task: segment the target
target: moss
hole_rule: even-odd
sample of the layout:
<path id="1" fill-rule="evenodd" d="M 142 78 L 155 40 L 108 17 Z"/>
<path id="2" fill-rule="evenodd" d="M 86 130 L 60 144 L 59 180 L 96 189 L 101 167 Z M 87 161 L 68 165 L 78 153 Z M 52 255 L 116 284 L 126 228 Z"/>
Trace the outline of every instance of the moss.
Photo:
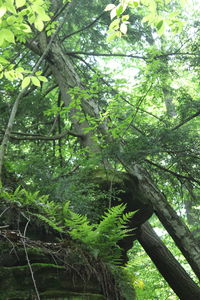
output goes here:
<path id="1" fill-rule="evenodd" d="M 46 263 L 33 263 L 32 262 L 31 267 L 35 269 L 33 270 L 38 270 L 42 268 L 49 267 L 51 267 L 59 269 L 65 269 L 65 267 L 63 266 L 58 265 L 54 264 Z M 29 267 L 28 265 L 23 265 L 21 266 L 4 267 L 0 267 L 0 274 L 3 273 L 5 274 L 6 271 L 12 272 L 10 271 L 21 270 L 23 271 L 30 268 Z"/>
<path id="2" fill-rule="evenodd" d="M 73 299 L 72 297 L 77 295 L 83 298 L 80 299 L 105 299 L 99 294 L 101 291 L 100 285 L 97 280 L 91 274 L 88 279 L 84 270 L 80 269 L 76 270 L 74 265 L 72 270 L 70 266 L 67 271 L 65 267 L 50 263 L 32 263 L 31 266 L 34 275 L 34 279 L 41 296 L 41 299 L 47 299 L 56 298 L 62 296 L 65 298 Z M 0 300 L 8 299 L 11 300 L 20 300 L 29 299 L 31 293 L 34 292 L 33 280 L 31 279 L 30 269 L 28 265 L 17 266 L 7 267 L 0 267 L 0 286 L 4 288 L 0 290 Z M 84 290 L 88 292 L 89 293 L 84 293 Z M 94 297 L 92 296 L 94 291 Z"/>
<path id="3" fill-rule="evenodd" d="M 44 299 L 51 299 L 49 298 L 53 296 L 52 295 L 57 298 L 75 300 L 75 299 L 92 300 L 105 300 L 105 297 L 99 294 L 85 293 L 69 292 L 57 290 L 48 290 L 40 294 L 41 298 Z M 62 297 L 64 298 L 61 298 Z"/>

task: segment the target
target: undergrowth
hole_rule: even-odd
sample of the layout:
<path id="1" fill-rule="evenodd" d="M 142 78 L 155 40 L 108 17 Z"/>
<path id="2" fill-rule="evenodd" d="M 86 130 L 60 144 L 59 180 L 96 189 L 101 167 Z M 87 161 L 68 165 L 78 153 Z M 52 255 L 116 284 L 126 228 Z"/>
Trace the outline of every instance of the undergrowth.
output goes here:
<path id="1" fill-rule="evenodd" d="M 0 190 L 0 198 L 8 205 L 14 205 L 19 208 L 21 207 L 26 208 L 30 218 L 33 216 L 46 223 L 55 230 L 62 233 L 68 233 L 74 241 L 75 240 L 80 241 L 85 248 L 96 258 L 101 258 L 105 263 L 118 264 L 120 263 L 121 250 L 117 243 L 126 236 L 130 235 L 132 230 L 128 228 L 127 224 L 134 214 L 134 212 L 125 213 L 125 205 L 121 204 L 108 209 L 101 218 L 99 223 L 92 223 L 88 220 L 87 216 L 75 213 L 72 209 L 68 200 L 66 203 L 56 203 L 53 201 L 49 201 L 47 195 L 40 196 L 38 192 L 32 193 L 24 189 L 19 187 L 13 192 L 7 190 L 1 187 Z"/>

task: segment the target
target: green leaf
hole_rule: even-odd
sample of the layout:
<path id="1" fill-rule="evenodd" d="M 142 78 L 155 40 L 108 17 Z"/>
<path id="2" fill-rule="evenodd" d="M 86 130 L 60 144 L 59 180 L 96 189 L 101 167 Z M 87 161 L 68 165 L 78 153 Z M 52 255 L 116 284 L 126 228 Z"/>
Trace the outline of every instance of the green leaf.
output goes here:
<path id="1" fill-rule="evenodd" d="M 139 2 L 135 1 L 134 0 L 133 5 L 134 7 L 138 7 L 139 6 Z"/>
<path id="2" fill-rule="evenodd" d="M 16 17 L 12 15 L 13 16 L 9 16 L 6 20 L 7 24 L 12 25 L 14 24 L 12 23 L 15 23 L 17 19 L 16 18 Z"/>
<path id="3" fill-rule="evenodd" d="M 38 76 L 38 79 L 43 82 L 48 82 L 48 79 L 44 76 Z"/>
<path id="4" fill-rule="evenodd" d="M 14 14 L 17 14 L 15 7 L 13 2 L 15 2 L 11 0 L 7 0 L 5 4 L 6 4 L 6 6 L 7 10 Z"/>
<path id="5" fill-rule="evenodd" d="M 116 17 L 116 9 L 115 8 L 110 12 L 110 16 L 111 20 Z"/>
<path id="6" fill-rule="evenodd" d="M 114 40 L 115 38 L 120 37 L 120 34 L 122 33 L 118 32 L 114 32 L 110 34 L 109 34 L 106 39 L 108 43 L 109 42 L 110 42 Z"/>
<path id="7" fill-rule="evenodd" d="M 33 84 L 34 85 L 40 87 L 40 82 L 37 77 L 33 76 L 31 76 L 31 80 Z"/>
<path id="8" fill-rule="evenodd" d="M 9 61 L 1 56 L 0 57 L 0 63 L 7 64 L 9 63 Z"/>
<path id="9" fill-rule="evenodd" d="M 15 43 L 14 35 L 13 32 L 8 29 L 3 28 L 5 29 L 0 30 L 0 44 L 2 44 L 5 40 L 11 43 Z"/>
<path id="10" fill-rule="evenodd" d="M 29 25 L 28 24 L 24 24 L 24 22 L 21 26 L 22 31 L 26 33 L 31 33 L 32 31 Z"/>
<path id="11" fill-rule="evenodd" d="M 36 11 L 37 15 L 38 13 L 38 18 L 39 18 L 43 21 L 50 21 L 50 17 L 46 14 L 45 10 L 40 6 L 39 6 Z"/>
<path id="12" fill-rule="evenodd" d="M 129 15 L 123 15 L 121 19 L 122 21 L 123 22 L 128 20 L 129 19 Z"/>
<path id="13" fill-rule="evenodd" d="M 116 6 L 113 4 L 108 4 L 104 10 L 104 11 L 108 11 L 113 10 Z"/>
<path id="14" fill-rule="evenodd" d="M 157 30 L 161 30 L 160 29 L 163 25 L 163 20 L 160 20 L 156 25 Z"/>
<path id="15" fill-rule="evenodd" d="M 127 32 L 127 25 L 124 23 L 123 22 L 120 26 L 120 31 L 124 34 L 128 33 Z"/>
<path id="16" fill-rule="evenodd" d="M 117 17 L 121 17 L 120 16 L 123 12 L 123 7 L 124 6 L 120 5 L 116 8 L 116 13 Z"/>
<path id="17" fill-rule="evenodd" d="M 129 1 L 129 4 L 128 2 L 129 7 L 135 8 L 139 6 L 139 2 L 137 1 Z"/>
<path id="18" fill-rule="evenodd" d="M 5 34 L 5 38 L 4 39 L 11 43 L 15 43 L 15 39 L 14 35 L 12 31 L 8 29 L 4 29 Z"/>
<path id="19" fill-rule="evenodd" d="M 14 70 L 10 70 L 12 71 L 8 71 L 4 72 L 5 77 L 10 81 L 12 81 L 16 79 L 15 73 Z"/>
<path id="20" fill-rule="evenodd" d="M 43 21 L 39 18 L 37 17 L 34 23 L 35 27 L 38 31 L 42 31 L 44 27 L 44 25 Z"/>
<path id="21" fill-rule="evenodd" d="M 25 5 L 26 1 L 27 0 L 15 0 L 16 6 L 18 8 L 19 8 Z"/>
<path id="22" fill-rule="evenodd" d="M 6 12 L 7 11 L 6 7 L 2 6 L 1 8 L 0 6 L 0 18 L 3 17 L 3 16 Z"/>
<path id="23" fill-rule="evenodd" d="M 114 19 L 116 20 L 112 21 L 109 27 L 109 29 L 115 29 L 115 30 L 119 29 L 120 19 Z"/>
<path id="24" fill-rule="evenodd" d="M 160 36 L 164 33 L 165 26 L 164 25 L 164 21 L 163 20 L 159 21 L 156 25 L 157 31 Z"/>
<path id="25" fill-rule="evenodd" d="M 154 14 L 156 13 L 157 6 L 155 1 L 151 0 L 152 1 L 148 1 L 148 7 L 151 13 Z"/>
<path id="26" fill-rule="evenodd" d="M 24 89 L 30 84 L 31 78 L 29 77 L 25 77 L 23 80 L 21 85 L 22 89 Z"/>

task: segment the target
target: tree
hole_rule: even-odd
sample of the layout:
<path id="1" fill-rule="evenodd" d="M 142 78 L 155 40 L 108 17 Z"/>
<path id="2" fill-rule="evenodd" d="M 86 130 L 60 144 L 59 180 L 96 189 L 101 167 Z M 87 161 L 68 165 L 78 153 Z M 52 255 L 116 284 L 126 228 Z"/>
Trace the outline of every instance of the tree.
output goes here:
<path id="1" fill-rule="evenodd" d="M 52 200 L 63 201 L 64 196 L 70 198 L 72 205 L 78 212 L 83 211 L 94 218 L 93 212 L 90 208 L 91 193 L 93 194 L 96 220 L 103 209 L 117 204 L 119 197 L 127 206 L 127 211 L 137 210 L 130 222 L 130 227 L 136 229 L 134 236 L 125 237 L 121 242 L 125 257 L 135 238 L 139 241 L 176 294 L 182 299 L 188 299 L 192 294 L 195 299 L 200 298 L 200 290 L 194 282 L 156 236 L 147 221 L 154 212 L 157 216 L 187 260 L 197 277 L 200 278 L 200 252 L 198 242 L 173 208 L 181 197 L 179 190 L 181 185 L 186 196 L 189 184 L 194 189 L 198 188 L 199 182 L 198 178 L 199 172 L 196 162 L 199 158 L 197 119 L 199 113 L 198 92 L 198 82 L 191 83 L 198 72 L 194 66 L 194 60 L 198 58 L 195 47 L 199 38 L 196 32 L 189 45 L 186 31 L 177 30 L 176 41 L 169 32 L 161 37 L 147 24 L 142 22 L 145 14 L 145 7 L 141 6 L 130 15 L 129 32 L 125 39 L 107 43 L 104 36 L 105 31 L 110 22 L 108 13 L 103 10 L 109 2 L 73 1 L 58 5 L 52 1 L 45 4 L 46 13 L 42 6 L 43 2 L 32 3 L 31 9 L 27 8 L 25 1 L 18 1 L 11 9 L 7 3 L 1 8 L 3 20 L 2 39 L 2 70 L 6 78 L 2 79 L 5 97 L 2 101 L 2 109 L 6 111 L 2 116 L 2 140 L 0 156 L 0 173 L 5 186 L 10 173 L 15 173 L 15 177 L 19 184 L 51 194 Z M 128 59 L 132 59 L 134 68 L 137 64 L 136 86 L 130 90 L 126 87 L 127 79 L 123 80 L 116 75 L 110 76 L 110 71 L 105 75 L 105 68 L 111 57 L 123 57 L 125 66 L 120 66 L 122 71 L 132 67 Z M 122 35 L 126 33 L 121 25 L 129 19 L 123 17 L 111 29 L 115 31 L 114 38 L 120 27 Z M 17 28 L 21 26 L 28 32 L 23 37 L 20 30 L 13 33 L 9 26 L 11 19 Z M 22 87 L 13 81 L 13 86 L 7 83 L 7 79 L 14 79 L 18 76 L 22 81 Z M 162 20 L 158 19 L 156 26 L 160 34 L 164 24 Z M 13 105 L 6 129 L 7 107 Z M 169 4 L 169 14 L 173 15 L 174 6 Z M 179 78 L 180 74 L 186 82 L 187 89 Z M 171 18 L 169 24 L 179 24 Z M 76 195 L 82 200 L 80 205 L 76 200 Z M 90 194 L 85 190 L 83 186 L 88 187 Z M 164 193 L 172 199 L 170 203 Z M 158 3 L 159 9 L 163 9 L 162 4 Z M 28 10 L 28 18 L 23 17 Z M 9 145 L 5 159 L 5 149 Z M 94 16 L 91 22 L 91 10 Z M 12 45 L 16 37 L 17 43 Z M 123 8 L 117 17 L 123 13 Z M 100 204 L 95 199 L 102 200 Z M 108 56 L 107 60 L 101 59 Z"/>

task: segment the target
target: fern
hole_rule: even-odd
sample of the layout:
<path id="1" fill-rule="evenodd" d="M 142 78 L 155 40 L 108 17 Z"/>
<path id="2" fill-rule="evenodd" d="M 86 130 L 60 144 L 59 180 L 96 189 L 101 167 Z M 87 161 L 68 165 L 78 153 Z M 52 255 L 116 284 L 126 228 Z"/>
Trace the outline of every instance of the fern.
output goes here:
<path id="1" fill-rule="evenodd" d="M 121 204 L 117 206 L 113 207 L 106 212 L 102 218 L 99 224 L 90 224 L 86 216 L 82 216 L 82 215 L 71 212 L 71 219 L 66 219 L 65 221 L 67 226 L 69 226 L 69 233 L 73 239 L 79 240 L 85 244 L 96 257 L 99 256 L 105 261 L 115 263 L 119 263 L 120 260 L 121 250 L 117 244 L 117 242 L 130 234 L 131 229 L 127 229 L 127 223 L 130 219 L 133 216 L 134 212 L 123 214 L 126 206 Z"/>
<path id="2" fill-rule="evenodd" d="M 66 202 L 61 208 L 61 204 L 57 204 L 53 201 L 48 201 L 48 196 L 39 196 L 39 192 L 32 193 L 19 187 L 14 192 L 10 192 L 0 187 L 0 197 L 4 199 L 6 202 L 13 203 L 18 206 L 28 207 L 27 212 L 28 214 L 38 218 L 43 222 L 47 223 L 50 227 L 59 232 L 64 232 L 68 231 L 72 239 L 81 241 L 90 252 L 92 252 L 95 257 L 101 257 L 106 262 L 119 263 L 121 251 L 117 243 L 122 239 L 130 234 L 131 230 L 128 228 L 127 224 L 135 212 L 124 213 L 126 206 L 122 204 L 111 208 L 103 215 L 99 224 L 91 224 L 86 216 L 73 212 L 70 208 L 70 201 Z M 30 212 L 29 206 L 34 207 L 34 210 Z"/>
<path id="3" fill-rule="evenodd" d="M 40 214 L 31 213 L 31 215 L 35 216 L 42 221 L 48 224 L 50 227 L 59 232 L 64 233 L 64 231 L 62 227 L 60 226 L 58 226 L 58 225 L 55 221 Z"/>

